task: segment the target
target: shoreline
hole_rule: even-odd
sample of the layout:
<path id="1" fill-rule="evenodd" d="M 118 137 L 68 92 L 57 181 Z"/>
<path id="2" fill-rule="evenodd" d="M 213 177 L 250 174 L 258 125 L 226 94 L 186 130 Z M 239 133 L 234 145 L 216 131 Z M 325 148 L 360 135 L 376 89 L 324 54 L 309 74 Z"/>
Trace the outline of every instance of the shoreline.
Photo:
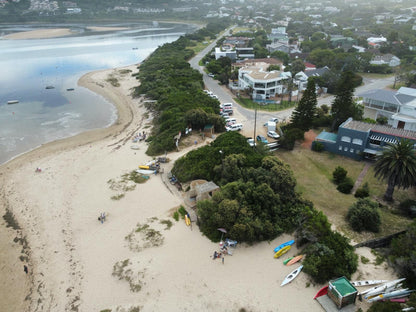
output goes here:
<path id="1" fill-rule="evenodd" d="M 198 144 L 167 155 L 172 161 L 163 165 L 164 174 L 151 176 L 146 183 L 137 185 L 134 190 L 124 191 L 128 184 L 115 190 L 109 187 L 109 181 L 119 181 L 122 175 L 152 159 L 145 154 L 146 143 L 140 142 L 138 151 L 130 148 L 132 135 L 150 128 L 151 119 L 139 99 L 130 98 L 131 88 L 140 83 L 128 74 L 122 78 L 121 69 L 137 70 L 137 64 L 126 67 L 92 72 L 81 77 L 78 84 L 102 95 L 117 108 L 117 120 L 111 127 L 84 132 L 74 137 L 48 143 L 0 166 L 0 183 L 5 186 L 0 191 L 0 213 L 7 207 L 13 212 L 22 230 L 8 230 L 6 241 L 0 241 L 2 250 L 7 250 L 7 259 L 1 259 L 0 273 L 8 287 L 7 291 L 15 296 L 11 299 L 0 291 L 0 302 L 12 311 L 69 311 L 73 310 L 90 311 L 135 307 L 140 307 L 140 311 L 166 311 L 167 306 L 172 311 L 183 311 L 185 303 L 190 310 L 214 311 L 237 311 L 242 308 L 252 311 L 286 311 L 296 305 L 297 311 L 320 312 L 321 306 L 311 299 L 321 285 L 309 285 L 309 278 L 303 273 L 289 285 L 280 288 L 281 280 L 295 268 L 282 266 L 280 259 L 274 259 L 271 249 L 293 237 L 285 234 L 269 242 L 238 246 L 233 255 L 225 257 L 225 264 L 212 259 L 212 252 L 219 247 L 202 235 L 197 227 L 192 230 L 181 219 L 178 223 L 172 219 L 172 212 L 184 203 L 182 194 L 170 186 L 167 175 L 175 159 L 206 143 L 197 136 Z M 355 277 L 389 279 L 393 274 L 382 266 L 376 267 L 371 263 L 376 257 L 365 249 L 360 252 L 372 261 L 363 268 L 361 263 Z M 161 246 L 143 243 L 144 239 L 137 231 L 138 224 L 148 226 L 160 234 Z M 23 263 L 18 257 L 22 247 L 19 242 L 13 243 L 13 236 L 27 239 L 28 246 L 26 250 L 30 260 L 28 277 L 23 271 Z M 114 87 L 105 80 L 110 73 L 119 75 L 121 87 Z M 107 212 L 108 220 L 102 224 L 96 220 L 102 211 Z M 294 247 L 287 255 L 292 256 L 299 251 Z M 193 299 L 186 302 L 182 300 L 184 294 Z M 111 199 L 121 193 L 123 197 L 117 200 Z M 171 229 L 165 226 L 168 220 L 172 222 Z M 43 168 L 41 173 L 34 173 L 37 167 Z M 0 227 L 6 230 L 3 218 Z"/>

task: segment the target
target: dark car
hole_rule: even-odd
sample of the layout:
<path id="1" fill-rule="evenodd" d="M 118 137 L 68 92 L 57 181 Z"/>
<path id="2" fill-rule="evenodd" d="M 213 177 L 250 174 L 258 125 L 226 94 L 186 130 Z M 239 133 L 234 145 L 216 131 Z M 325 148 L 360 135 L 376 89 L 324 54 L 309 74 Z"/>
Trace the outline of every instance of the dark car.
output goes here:
<path id="1" fill-rule="evenodd" d="M 257 141 L 267 144 L 268 142 L 268 141 L 264 136 L 260 135 L 259 134 L 256 138 Z"/>

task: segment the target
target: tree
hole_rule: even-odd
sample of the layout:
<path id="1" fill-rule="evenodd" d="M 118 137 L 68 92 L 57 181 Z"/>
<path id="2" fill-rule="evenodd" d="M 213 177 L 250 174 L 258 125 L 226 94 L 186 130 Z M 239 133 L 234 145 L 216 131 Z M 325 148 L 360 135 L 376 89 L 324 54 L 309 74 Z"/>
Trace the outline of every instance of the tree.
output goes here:
<path id="1" fill-rule="evenodd" d="M 305 132 L 312 128 L 313 123 L 316 116 L 316 109 L 317 103 L 316 90 L 315 83 L 313 79 L 308 79 L 307 87 L 298 105 L 293 112 L 291 118 L 293 126 L 300 129 L 304 130 Z"/>
<path id="2" fill-rule="evenodd" d="M 414 142 L 406 139 L 402 139 L 395 144 L 388 144 L 381 155 L 378 158 L 374 168 L 375 170 L 375 177 L 380 178 L 387 181 L 388 186 L 384 195 L 384 199 L 388 201 L 393 201 L 393 193 L 396 186 L 405 189 L 416 185 L 416 156 L 414 148 Z"/>
<path id="3" fill-rule="evenodd" d="M 292 74 L 295 74 L 305 70 L 305 66 L 304 62 L 300 59 L 297 59 L 292 62 L 290 67 Z"/>
<path id="4" fill-rule="evenodd" d="M 360 232 L 366 230 L 373 232 L 378 232 L 380 227 L 381 221 L 380 215 L 378 211 L 378 204 L 368 199 L 360 199 L 350 207 L 347 214 L 347 219 L 350 225 L 354 231 Z"/>
<path id="5" fill-rule="evenodd" d="M 363 111 L 354 101 L 353 98 L 354 89 L 353 85 L 354 73 L 347 71 L 342 73 L 336 89 L 336 96 L 332 104 L 331 110 L 331 114 L 333 118 L 332 131 L 337 130 L 341 123 L 348 119 L 350 116 L 351 118 L 361 120 Z"/>

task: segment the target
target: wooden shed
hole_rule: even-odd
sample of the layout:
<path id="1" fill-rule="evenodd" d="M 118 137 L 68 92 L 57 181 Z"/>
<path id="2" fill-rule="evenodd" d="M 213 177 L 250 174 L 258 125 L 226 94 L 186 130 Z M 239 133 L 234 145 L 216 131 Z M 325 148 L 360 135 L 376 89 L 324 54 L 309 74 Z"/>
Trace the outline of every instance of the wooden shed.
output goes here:
<path id="1" fill-rule="evenodd" d="M 328 295 L 334 302 L 339 309 L 340 309 L 347 305 L 355 303 L 357 296 L 358 292 L 356 288 L 352 285 L 346 277 L 341 277 L 334 280 L 329 281 L 328 291 Z"/>

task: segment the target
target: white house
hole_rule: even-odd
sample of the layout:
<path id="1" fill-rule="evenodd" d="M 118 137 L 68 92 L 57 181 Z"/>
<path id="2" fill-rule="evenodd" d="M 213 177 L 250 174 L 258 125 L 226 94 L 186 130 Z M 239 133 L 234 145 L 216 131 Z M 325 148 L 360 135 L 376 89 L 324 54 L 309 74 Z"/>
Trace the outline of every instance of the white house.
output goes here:
<path id="1" fill-rule="evenodd" d="M 400 64 L 400 59 L 397 57 L 391 54 L 387 54 L 383 55 L 378 55 L 374 56 L 372 60 L 371 59 L 370 64 L 377 65 L 388 65 L 391 67 L 399 66 Z"/>
<path id="2" fill-rule="evenodd" d="M 280 71 L 275 70 L 271 71 L 266 71 L 270 64 L 265 62 L 256 62 L 254 59 L 252 63 L 247 63 L 239 69 L 239 89 L 252 89 L 252 93 L 253 99 L 259 99 L 264 100 L 282 93 L 283 93 L 283 85 L 284 81 L 288 79 L 287 76 Z"/>
<path id="3" fill-rule="evenodd" d="M 402 87 L 397 91 L 393 91 L 381 89 L 371 90 L 357 95 L 363 98 L 364 112 L 364 117 L 368 117 L 374 119 L 381 117 L 387 117 L 389 125 L 395 128 L 413 131 L 416 131 L 416 89 L 410 88 Z"/>

